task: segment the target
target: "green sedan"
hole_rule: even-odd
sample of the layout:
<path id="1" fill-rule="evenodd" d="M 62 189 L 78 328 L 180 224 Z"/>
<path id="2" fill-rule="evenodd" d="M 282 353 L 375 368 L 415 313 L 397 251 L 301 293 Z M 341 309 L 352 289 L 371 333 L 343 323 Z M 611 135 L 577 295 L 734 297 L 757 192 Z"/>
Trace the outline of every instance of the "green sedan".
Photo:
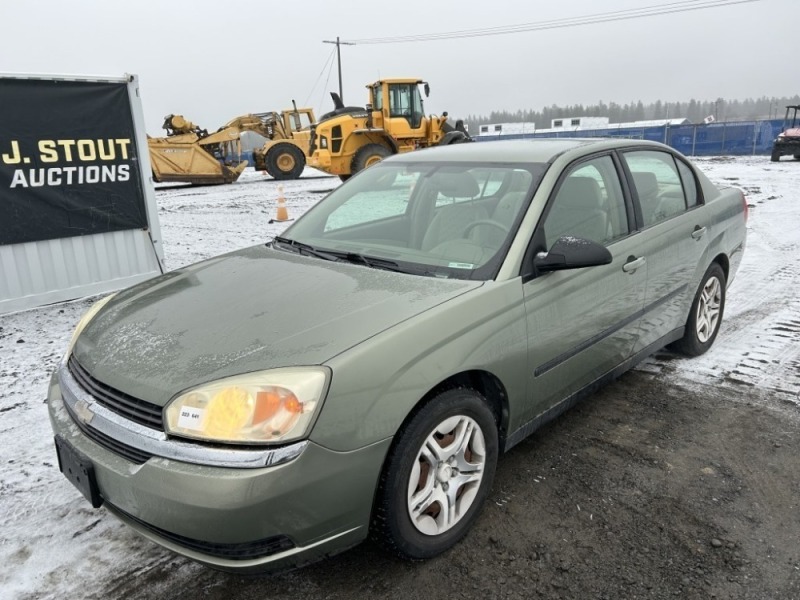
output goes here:
<path id="1" fill-rule="evenodd" d="M 94 507 L 102 506 L 155 543 L 215 568 L 239 571 L 262 571 L 302 565 L 353 546 L 369 536 L 403 558 L 424 559 L 448 550 L 466 534 L 489 494 L 499 456 L 592 391 L 666 345 L 691 356 L 703 353 L 713 344 L 722 322 L 726 290 L 740 263 L 745 243 L 746 201 L 737 188 L 718 188 L 681 155 L 661 144 L 626 140 L 538 140 L 455 145 L 394 156 L 362 172 L 328 195 L 276 239 L 171 272 L 101 300 L 84 316 L 50 385 L 48 402 L 60 469 Z"/>

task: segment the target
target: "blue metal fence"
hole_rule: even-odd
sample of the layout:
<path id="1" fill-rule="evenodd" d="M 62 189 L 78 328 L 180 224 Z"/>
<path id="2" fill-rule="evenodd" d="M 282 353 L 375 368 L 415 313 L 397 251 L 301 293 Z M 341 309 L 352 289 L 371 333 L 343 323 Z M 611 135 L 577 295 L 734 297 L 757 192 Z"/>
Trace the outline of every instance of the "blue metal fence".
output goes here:
<path id="1" fill-rule="evenodd" d="M 664 143 L 689 156 L 742 155 L 771 154 L 774 139 L 782 129 L 782 120 L 762 120 L 691 125 L 618 128 L 554 132 L 550 131 L 519 134 L 475 136 L 476 141 L 493 141 L 507 139 L 546 138 L 579 138 L 606 137 L 649 140 Z"/>

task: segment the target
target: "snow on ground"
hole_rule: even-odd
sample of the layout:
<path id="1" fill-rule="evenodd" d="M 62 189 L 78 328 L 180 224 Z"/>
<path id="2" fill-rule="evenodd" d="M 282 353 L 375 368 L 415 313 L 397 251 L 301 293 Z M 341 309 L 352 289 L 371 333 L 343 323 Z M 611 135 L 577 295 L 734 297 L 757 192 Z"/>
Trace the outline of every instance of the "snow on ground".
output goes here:
<path id="1" fill-rule="evenodd" d="M 189 577 L 203 569 L 142 539 L 103 510 L 94 511 L 58 471 L 44 399 L 49 377 L 67 344 L 74 325 L 94 299 L 84 299 L 0 317 L 0 435 L 4 441 L 0 459 L 0 592 L 2 598 L 113 597 L 116 583 L 159 564 Z M 755 402 L 775 398 L 800 406 L 800 268 L 797 258 L 800 239 L 800 165 L 794 161 L 770 163 L 767 157 L 720 157 L 695 161 L 714 181 L 742 187 L 751 206 L 746 253 L 731 289 L 721 332 L 713 348 L 701 358 L 680 361 L 665 351 L 643 363 L 639 369 L 679 380 L 689 385 L 749 386 Z M 167 267 L 173 269 L 234 249 L 260 243 L 281 232 L 287 224 L 268 223 L 275 215 L 279 183 L 248 170 L 236 184 L 216 187 L 170 187 L 156 191 Z M 290 216 L 295 219 L 340 182 L 307 169 L 303 179 L 282 183 Z"/>
<path id="2" fill-rule="evenodd" d="M 747 244 L 742 264 L 729 290 L 722 327 L 714 346 L 706 355 L 690 360 L 670 360 L 670 356 L 658 355 L 639 367 L 643 370 L 673 373 L 691 382 L 721 386 L 752 387 L 754 395 L 765 394 L 800 405 L 800 260 L 800 165 L 795 161 L 770 162 L 768 157 L 720 158 L 694 159 L 700 167 L 715 183 L 737 186 L 744 191 L 750 207 Z"/>

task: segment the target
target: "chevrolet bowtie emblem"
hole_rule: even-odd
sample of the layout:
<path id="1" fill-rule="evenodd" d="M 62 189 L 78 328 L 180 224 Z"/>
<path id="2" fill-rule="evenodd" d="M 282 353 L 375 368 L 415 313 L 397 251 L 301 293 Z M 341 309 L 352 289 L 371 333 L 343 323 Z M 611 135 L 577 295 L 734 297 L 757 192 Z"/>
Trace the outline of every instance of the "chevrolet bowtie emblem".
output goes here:
<path id="1" fill-rule="evenodd" d="M 95 414 L 89 407 L 89 403 L 83 400 L 78 400 L 74 406 L 75 413 L 77 417 L 81 422 L 85 424 L 89 424 L 93 418 Z"/>

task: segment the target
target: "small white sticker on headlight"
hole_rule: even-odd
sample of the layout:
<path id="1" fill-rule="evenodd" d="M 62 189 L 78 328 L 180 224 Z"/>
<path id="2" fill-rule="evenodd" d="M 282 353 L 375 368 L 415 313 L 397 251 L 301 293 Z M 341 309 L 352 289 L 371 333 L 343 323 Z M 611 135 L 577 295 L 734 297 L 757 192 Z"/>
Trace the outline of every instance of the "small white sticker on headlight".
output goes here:
<path id="1" fill-rule="evenodd" d="M 178 420 L 178 427 L 185 429 L 198 431 L 203 429 L 203 424 L 205 416 L 205 409 L 190 407 L 182 407 Z"/>

